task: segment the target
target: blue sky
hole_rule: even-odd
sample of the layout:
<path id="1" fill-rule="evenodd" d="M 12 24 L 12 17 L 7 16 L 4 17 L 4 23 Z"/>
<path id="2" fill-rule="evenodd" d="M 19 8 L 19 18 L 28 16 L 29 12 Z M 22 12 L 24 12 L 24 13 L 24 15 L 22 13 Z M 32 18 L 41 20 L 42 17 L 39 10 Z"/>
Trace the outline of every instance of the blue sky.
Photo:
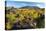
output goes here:
<path id="1" fill-rule="evenodd" d="M 11 6 L 15 7 L 20 8 L 18 7 L 29 6 L 39 6 L 37 7 L 44 8 L 45 7 L 44 3 L 33 2 L 29 2 L 19 1 L 7 1 L 6 4 L 7 7 L 13 7 Z"/>

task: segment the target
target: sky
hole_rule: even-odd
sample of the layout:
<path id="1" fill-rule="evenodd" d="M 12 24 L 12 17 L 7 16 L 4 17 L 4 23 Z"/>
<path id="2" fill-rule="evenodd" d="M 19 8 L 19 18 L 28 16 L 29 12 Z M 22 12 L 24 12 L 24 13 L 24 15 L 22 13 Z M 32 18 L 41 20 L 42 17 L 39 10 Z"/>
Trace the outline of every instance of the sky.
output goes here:
<path id="1" fill-rule="evenodd" d="M 6 4 L 7 7 L 13 7 L 11 6 L 19 8 L 25 6 L 36 6 L 42 8 L 46 7 L 45 6 L 44 3 L 40 2 L 42 3 L 38 2 L 31 2 L 19 1 L 7 1 Z"/>
<path id="2" fill-rule="evenodd" d="M 24 1 L 35 2 L 45 2 L 45 0 L 4 0 L 7 1 Z"/>

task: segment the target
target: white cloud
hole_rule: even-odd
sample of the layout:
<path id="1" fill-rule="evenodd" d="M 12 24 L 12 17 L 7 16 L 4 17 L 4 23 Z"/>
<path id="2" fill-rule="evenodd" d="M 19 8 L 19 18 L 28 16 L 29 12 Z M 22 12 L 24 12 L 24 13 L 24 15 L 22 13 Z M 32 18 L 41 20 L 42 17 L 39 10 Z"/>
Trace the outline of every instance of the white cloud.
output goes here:
<path id="1" fill-rule="evenodd" d="M 46 8 L 44 6 L 37 4 L 36 6 L 40 7 L 41 8 Z"/>

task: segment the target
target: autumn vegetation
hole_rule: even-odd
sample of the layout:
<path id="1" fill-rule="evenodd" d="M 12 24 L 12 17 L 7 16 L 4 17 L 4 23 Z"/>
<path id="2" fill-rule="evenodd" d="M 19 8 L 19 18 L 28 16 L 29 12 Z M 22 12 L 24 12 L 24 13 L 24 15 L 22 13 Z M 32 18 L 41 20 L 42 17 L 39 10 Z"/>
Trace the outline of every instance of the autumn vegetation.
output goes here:
<path id="1" fill-rule="evenodd" d="M 6 11 L 5 16 L 6 14 L 5 19 L 6 19 L 5 22 L 5 28 L 6 30 L 17 29 L 31 29 L 40 28 L 44 28 L 44 26 L 45 20 L 44 22 L 45 18 L 44 15 L 45 17 L 45 11 L 44 13 L 45 9 L 44 8 L 34 7 L 30 8 L 32 7 L 29 7 L 25 6 L 27 7 L 15 8 L 13 7 L 9 8 L 11 7 L 6 7 L 5 13 Z"/>

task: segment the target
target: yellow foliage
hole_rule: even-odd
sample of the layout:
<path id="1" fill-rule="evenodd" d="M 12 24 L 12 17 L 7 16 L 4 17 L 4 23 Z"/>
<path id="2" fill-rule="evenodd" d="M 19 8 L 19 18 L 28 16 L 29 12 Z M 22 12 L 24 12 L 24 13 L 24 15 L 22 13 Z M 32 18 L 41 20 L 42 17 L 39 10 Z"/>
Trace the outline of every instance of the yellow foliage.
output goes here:
<path id="1" fill-rule="evenodd" d="M 39 12 L 33 9 L 31 10 L 22 9 L 18 9 L 18 11 L 17 9 L 15 13 L 17 14 L 13 14 L 11 11 L 10 14 L 6 14 L 6 17 L 10 19 L 8 20 L 11 20 L 12 24 L 16 21 L 16 18 L 19 18 L 17 19 L 21 21 L 26 18 L 23 17 L 27 16 L 25 17 L 29 16 L 33 18 L 34 19 L 38 18 L 39 16 L 40 18 L 40 14 L 38 13 L 41 13 L 42 15 L 43 11 L 39 10 Z M 11 23 L 7 23 L 7 29 L 9 29 L 13 26 L 9 24 Z M 18 15 L 18 16 L 17 17 L 17 15 Z"/>

